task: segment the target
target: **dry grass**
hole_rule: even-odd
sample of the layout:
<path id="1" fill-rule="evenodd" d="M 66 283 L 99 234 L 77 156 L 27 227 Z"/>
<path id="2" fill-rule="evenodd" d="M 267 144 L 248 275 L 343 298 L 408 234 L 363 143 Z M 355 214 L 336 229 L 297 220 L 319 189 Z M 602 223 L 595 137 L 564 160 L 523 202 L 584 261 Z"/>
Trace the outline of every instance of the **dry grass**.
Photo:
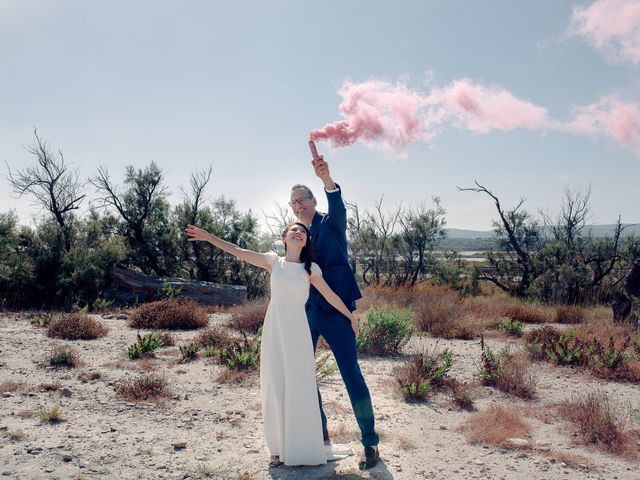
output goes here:
<path id="1" fill-rule="evenodd" d="M 234 339 L 227 331 L 221 327 L 216 326 L 214 327 L 210 327 L 202 331 L 194 338 L 193 343 L 202 348 L 212 348 L 218 350 L 229 346 L 233 343 Z"/>
<path id="2" fill-rule="evenodd" d="M 233 370 L 225 368 L 220 374 L 215 377 L 215 381 L 222 384 L 241 385 L 245 383 L 253 374 L 250 370 Z"/>
<path id="3" fill-rule="evenodd" d="M 453 403 L 459 410 L 474 411 L 475 409 L 472 385 L 468 383 L 462 383 L 453 378 L 445 378 L 444 385 L 451 394 Z"/>
<path id="4" fill-rule="evenodd" d="M 512 438 L 525 438 L 529 436 L 531 430 L 530 426 L 515 409 L 492 405 L 485 411 L 475 414 L 468 420 L 461 425 L 461 430 L 465 432 L 467 440 L 473 444 L 482 444 L 503 447 L 512 447 L 506 440 Z"/>
<path id="5" fill-rule="evenodd" d="M 232 314 L 231 325 L 235 328 L 243 332 L 250 333 L 257 333 L 260 328 L 263 325 L 269 301 L 267 297 L 250 301 L 244 304 L 235 306 L 229 309 L 228 312 Z"/>
<path id="6" fill-rule="evenodd" d="M 529 360 L 525 355 L 519 354 L 511 354 L 506 357 L 503 367 L 496 380 L 496 388 L 506 393 L 528 400 L 535 397 L 536 391 L 537 379 L 531 370 Z"/>
<path id="7" fill-rule="evenodd" d="M 360 431 L 356 429 L 350 428 L 343 423 L 341 423 L 337 426 L 328 428 L 329 437 L 333 443 L 345 443 L 358 442 L 360 439 Z"/>
<path id="8" fill-rule="evenodd" d="M 24 382 L 10 381 L 6 381 L 0 384 L 0 395 L 6 393 L 14 393 L 23 391 L 25 387 Z"/>
<path id="9" fill-rule="evenodd" d="M 580 398 L 573 398 L 562 403 L 557 407 L 560 415 L 571 422 L 580 442 L 587 445 L 593 445 L 605 452 L 628 458 L 637 458 L 638 447 L 632 434 L 623 427 L 624 423 L 619 418 L 613 403 L 607 394 L 600 392 L 595 392 Z"/>
<path id="10" fill-rule="evenodd" d="M 62 389 L 62 385 L 60 383 L 56 382 L 57 383 L 44 383 L 39 385 L 40 390 L 48 392 L 57 391 L 61 389 Z"/>
<path id="11" fill-rule="evenodd" d="M 108 331 L 108 328 L 98 321 L 87 315 L 79 313 L 71 313 L 59 315 L 49 322 L 47 329 L 47 334 L 49 337 L 70 340 L 89 340 L 104 337 Z"/>
<path id="12" fill-rule="evenodd" d="M 65 421 L 64 416 L 63 418 L 61 410 L 57 405 L 48 409 L 42 409 L 39 413 L 40 422 L 45 423 L 54 424 L 59 423 Z"/>
<path id="13" fill-rule="evenodd" d="M 10 441 L 15 442 L 21 441 L 25 439 L 26 439 L 26 437 L 25 433 L 21 430 L 9 430 L 6 432 L 6 436 Z"/>
<path id="14" fill-rule="evenodd" d="M 591 460 L 581 455 L 566 453 L 568 452 L 549 452 L 548 456 L 556 462 L 565 464 L 570 467 L 574 468 L 587 469 L 591 469 L 595 467 L 595 466 Z"/>
<path id="15" fill-rule="evenodd" d="M 40 363 L 40 365 L 44 367 L 49 366 L 57 369 L 62 368 L 75 368 L 82 365 L 79 355 L 76 349 L 71 346 L 57 344 L 52 347 L 51 351 L 47 353 Z"/>
<path id="16" fill-rule="evenodd" d="M 583 322 L 585 318 L 584 312 L 582 308 L 574 306 L 557 306 L 555 312 L 555 322 L 563 324 L 578 324 Z"/>
<path id="17" fill-rule="evenodd" d="M 116 386 L 116 392 L 119 397 L 133 401 L 158 400 L 170 396 L 170 392 L 168 388 L 168 382 L 163 376 L 156 374 L 141 374 L 134 378 L 127 378 L 118 382 Z"/>
<path id="18" fill-rule="evenodd" d="M 129 324 L 130 328 L 143 329 L 184 330 L 202 328 L 208 326 L 208 318 L 205 309 L 196 302 L 188 299 L 177 299 L 173 300 L 164 300 L 148 303 L 141 306 L 134 310 L 130 315 Z"/>
<path id="19" fill-rule="evenodd" d="M 550 322 L 551 318 L 550 309 L 541 305 L 533 303 L 515 302 L 503 309 L 502 315 L 514 321 L 531 324 L 538 324 Z"/>
<path id="20" fill-rule="evenodd" d="M 88 372 L 84 371 L 79 373 L 77 377 L 81 382 L 82 383 L 87 383 L 91 381 L 96 381 L 102 379 L 102 373 L 98 371 L 92 371 Z"/>

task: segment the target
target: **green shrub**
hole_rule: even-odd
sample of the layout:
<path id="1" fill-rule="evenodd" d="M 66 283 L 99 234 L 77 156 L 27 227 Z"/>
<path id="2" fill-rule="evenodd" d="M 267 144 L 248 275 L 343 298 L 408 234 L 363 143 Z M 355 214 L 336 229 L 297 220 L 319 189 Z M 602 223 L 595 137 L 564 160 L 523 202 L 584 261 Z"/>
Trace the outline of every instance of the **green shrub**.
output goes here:
<path id="1" fill-rule="evenodd" d="M 523 323 L 513 320 L 502 320 L 499 324 L 499 329 L 511 335 L 518 336 L 522 336 Z"/>
<path id="2" fill-rule="evenodd" d="M 253 340 L 249 340 L 243 332 L 243 341 L 236 340 L 229 346 L 223 348 L 220 352 L 220 359 L 222 363 L 232 370 L 254 370 L 258 368 L 260 359 L 260 353 L 261 339 L 260 335 L 256 336 Z"/>
<path id="3" fill-rule="evenodd" d="M 426 399 L 434 389 L 443 385 L 450 369 L 452 365 L 452 352 L 448 349 L 444 349 L 441 353 L 437 354 L 433 351 L 427 351 L 411 356 L 404 364 L 394 370 L 398 383 L 401 392 L 406 401 L 414 401 Z"/>
<path id="4" fill-rule="evenodd" d="M 587 357 L 584 350 L 584 346 L 579 340 L 575 338 L 575 334 L 574 330 L 570 329 L 561 334 L 559 338 L 552 344 L 545 346 L 544 350 L 545 350 L 549 359 L 553 362 L 560 365 L 583 365 Z"/>
<path id="5" fill-rule="evenodd" d="M 479 370 L 478 375 L 484 385 L 495 387 L 501 391 L 525 399 L 531 399 L 535 396 L 536 383 L 536 379 L 529 370 L 526 359 L 520 356 L 509 353 L 509 346 L 505 345 L 497 354 L 488 346 L 484 344 L 483 338 L 481 335 L 481 366 Z"/>
<path id="6" fill-rule="evenodd" d="M 402 348 L 410 339 L 414 331 L 411 311 L 407 309 L 394 307 L 381 307 L 379 308 L 371 308 L 366 313 L 366 319 L 361 326 L 357 342 L 358 350 L 363 353 L 374 355 L 392 356 L 398 354 Z"/>
<path id="7" fill-rule="evenodd" d="M 74 368 L 80 365 L 79 355 L 75 349 L 69 346 L 63 345 L 56 345 L 50 353 L 46 363 L 54 368 Z"/>
<path id="8" fill-rule="evenodd" d="M 136 342 L 127 348 L 126 354 L 129 359 L 134 360 L 139 358 L 142 356 L 153 356 L 153 352 L 165 345 L 159 333 L 152 333 L 142 336 L 142 338 L 138 332 Z"/>
<path id="9" fill-rule="evenodd" d="M 179 349 L 183 361 L 192 361 L 197 359 L 197 354 L 199 350 L 198 346 L 192 343 L 185 346 L 180 346 Z"/>

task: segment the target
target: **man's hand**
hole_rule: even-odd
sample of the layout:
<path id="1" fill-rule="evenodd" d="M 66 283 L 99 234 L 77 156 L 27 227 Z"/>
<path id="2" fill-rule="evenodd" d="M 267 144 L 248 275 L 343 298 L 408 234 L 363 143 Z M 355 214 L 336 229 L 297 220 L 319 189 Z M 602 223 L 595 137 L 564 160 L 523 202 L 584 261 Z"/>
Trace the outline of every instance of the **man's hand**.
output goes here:
<path id="1" fill-rule="evenodd" d="M 315 174 L 323 181 L 324 185 L 327 190 L 335 190 L 336 186 L 331 177 L 328 164 L 324 159 L 324 155 L 319 155 L 318 160 L 312 160 L 312 164 L 314 168 Z"/>
<path id="2" fill-rule="evenodd" d="M 351 326 L 354 333 L 357 338 L 358 335 L 358 330 L 359 326 L 358 324 L 358 320 L 354 318 L 352 318 L 350 322 L 351 322 Z"/>

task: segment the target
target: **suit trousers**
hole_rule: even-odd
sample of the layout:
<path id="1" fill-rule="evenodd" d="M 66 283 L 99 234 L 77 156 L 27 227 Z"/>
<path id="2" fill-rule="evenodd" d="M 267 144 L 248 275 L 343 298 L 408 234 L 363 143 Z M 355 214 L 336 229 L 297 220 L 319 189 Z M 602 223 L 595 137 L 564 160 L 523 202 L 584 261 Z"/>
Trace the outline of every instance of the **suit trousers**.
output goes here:
<path id="1" fill-rule="evenodd" d="M 355 416 L 361 432 L 361 441 L 364 447 L 378 445 L 379 437 L 375 430 L 375 422 L 370 394 L 358 363 L 356 339 L 349 320 L 336 310 L 327 310 L 308 303 L 306 307 L 308 321 L 315 352 L 319 336 L 323 337 L 331 348 L 348 393 Z M 323 432 L 327 432 L 327 419 L 323 409 L 322 399 L 318 388 L 318 397 L 322 421 Z"/>

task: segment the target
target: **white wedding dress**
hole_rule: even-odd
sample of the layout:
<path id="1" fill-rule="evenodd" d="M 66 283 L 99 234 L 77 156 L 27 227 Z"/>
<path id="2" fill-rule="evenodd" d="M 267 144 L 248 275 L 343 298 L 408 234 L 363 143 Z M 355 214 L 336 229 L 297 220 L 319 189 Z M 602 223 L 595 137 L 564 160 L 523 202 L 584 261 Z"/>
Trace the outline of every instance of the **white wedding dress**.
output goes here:
<path id="1" fill-rule="evenodd" d="M 305 306 L 309 293 L 309 275 L 304 268 L 304 264 L 287 261 L 273 253 L 269 253 L 267 258 L 272 266 L 270 285 L 271 297 L 264 321 L 260 357 L 260 380 L 265 439 L 271 455 L 278 455 L 285 465 L 317 465 L 346 457 L 352 453 L 350 449 L 339 446 L 324 446 L 321 419 L 318 402 L 313 347 L 305 310 Z M 311 269 L 312 275 L 322 275 L 319 266 L 313 262 Z"/>

